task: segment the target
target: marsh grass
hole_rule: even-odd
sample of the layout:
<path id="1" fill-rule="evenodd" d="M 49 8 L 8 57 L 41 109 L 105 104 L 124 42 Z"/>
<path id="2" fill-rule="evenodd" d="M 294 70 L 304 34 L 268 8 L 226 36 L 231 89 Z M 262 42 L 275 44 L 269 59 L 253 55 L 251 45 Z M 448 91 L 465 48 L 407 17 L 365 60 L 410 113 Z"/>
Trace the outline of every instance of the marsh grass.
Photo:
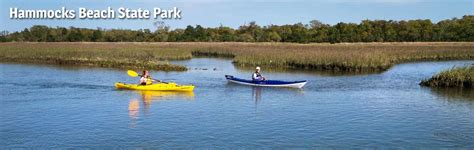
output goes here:
<path id="1" fill-rule="evenodd" d="M 187 70 L 186 67 L 172 64 L 169 63 L 168 60 L 180 60 L 189 59 L 193 56 L 186 52 L 180 50 L 168 48 L 159 48 L 145 44 L 139 44 L 103 43 L 2 43 L 0 50 L 0 57 L 2 61 L 7 62 L 43 63 L 46 64 L 71 65 L 80 65 L 106 67 L 123 68 L 144 68 L 156 70 L 171 71 L 183 71 Z"/>
<path id="2" fill-rule="evenodd" d="M 474 86 L 474 65 L 469 66 L 459 67 L 454 67 L 448 70 L 443 71 L 426 80 L 424 80 L 419 84 L 421 85 L 435 87 L 454 87 L 469 88 L 473 88 Z"/>
<path id="3" fill-rule="evenodd" d="M 184 66 L 169 64 L 168 61 L 190 59 L 194 56 L 219 57 L 231 58 L 236 66 L 240 67 L 269 66 L 267 67 L 330 71 L 335 72 L 376 72 L 386 70 L 395 64 L 409 61 L 434 60 L 474 59 L 474 42 L 431 42 L 425 43 L 421 42 L 405 43 L 369 43 L 313 44 L 275 43 L 249 43 L 223 42 L 219 43 L 207 42 L 133 43 L 100 43 L 80 42 L 78 43 L 0 43 L 0 57 L 2 61 L 48 63 L 55 64 L 91 65 L 107 67 L 133 67 L 166 70 L 187 70 Z"/>
<path id="4" fill-rule="evenodd" d="M 281 67 L 302 69 L 339 71 L 344 72 L 374 72 L 386 70 L 395 64 L 404 62 L 426 60 L 441 60 L 464 59 L 474 59 L 474 43 L 372 43 L 328 44 L 300 44 L 278 43 L 200 43 L 199 45 L 204 48 L 195 49 L 194 52 L 199 52 L 199 55 L 209 54 L 209 56 L 233 56 L 233 62 L 237 65 L 242 67 L 259 65 L 262 66 Z"/>

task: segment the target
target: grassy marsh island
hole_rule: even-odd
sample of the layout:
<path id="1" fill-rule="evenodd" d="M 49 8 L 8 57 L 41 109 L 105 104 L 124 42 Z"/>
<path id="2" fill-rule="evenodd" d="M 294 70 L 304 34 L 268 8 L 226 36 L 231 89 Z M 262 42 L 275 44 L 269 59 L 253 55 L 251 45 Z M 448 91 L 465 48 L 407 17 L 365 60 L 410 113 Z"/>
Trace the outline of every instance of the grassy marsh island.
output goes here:
<path id="1" fill-rule="evenodd" d="M 454 67 L 451 69 L 443 71 L 426 80 L 424 80 L 419 84 L 421 85 L 433 87 L 454 87 L 469 88 L 473 88 L 474 86 L 474 65 L 469 66 L 459 67 Z"/>
<path id="2" fill-rule="evenodd" d="M 243 67 L 252 67 L 257 65 L 271 67 L 292 68 L 314 70 L 323 70 L 345 72 L 360 72 L 383 71 L 398 63 L 413 61 L 474 59 L 474 42 L 419 42 L 385 43 L 350 43 L 330 44 L 326 43 L 310 44 L 280 43 L 249 43 L 227 42 L 174 42 L 152 43 L 139 43 L 121 42 L 117 43 L 89 42 L 55 42 L 51 43 L 39 42 L 9 42 L 0 44 L 0 59 L 4 62 L 16 62 L 79 65 L 87 65 L 105 67 L 123 67 L 144 68 L 168 71 L 185 71 L 186 67 L 168 63 L 168 61 L 190 59 L 194 56 L 223 57 L 232 58 L 235 65 Z"/>
<path id="3" fill-rule="evenodd" d="M 277 43 L 203 43 L 199 44 L 201 48 L 195 49 L 194 54 L 213 56 L 233 56 L 234 64 L 240 66 L 265 66 L 304 69 L 317 70 L 326 70 L 346 72 L 364 72 L 383 71 L 398 63 L 413 61 L 432 60 L 474 59 L 474 43 L 434 43 L 410 42 L 408 43 L 351 43 L 329 44 L 299 44 Z"/>
<path id="4" fill-rule="evenodd" d="M 102 67 L 125 68 L 145 68 L 154 70 L 173 71 L 186 71 L 187 67 L 171 64 L 167 60 L 178 60 L 191 59 L 191 54 L 178 49 L 162 48 L 148 44 L 130 43 L 47 43 L 26 43 L 0 43 L 0 58 L 2 62 L 35 63 L 46 64 L 69 65 L 95 66 Z"/>

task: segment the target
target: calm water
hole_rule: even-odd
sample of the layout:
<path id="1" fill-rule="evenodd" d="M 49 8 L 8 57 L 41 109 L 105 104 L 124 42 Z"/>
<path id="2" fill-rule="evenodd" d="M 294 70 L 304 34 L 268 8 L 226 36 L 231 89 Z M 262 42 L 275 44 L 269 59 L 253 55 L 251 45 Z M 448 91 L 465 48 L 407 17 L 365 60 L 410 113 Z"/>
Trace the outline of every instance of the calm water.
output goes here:
<path id="1" fill-rule="evenodd" d="M 381 74 L 335 76 L 313 72 L 268 72 L 263 68 L 264 76 L 273 79 L 298 80 L 305 79 L 310 81 L 303 90 L 275 88 L 256 88 L 227 83 L 224 74 L 250 78 L 251 71 L 235 69 L 230 60 L 198 58 L 188 61 L 176 62 L 189 66 L 192 70 L 185 72 L 151 72 L 155 78 L 182 83 L 191 83 L 197 86 L 193 93 L 119 91 L 114 89 L 113 84 L 117 81 L 137 83 L 138 79 L 127 76 L 124 70 L 96 68 L 64 67 L 37 65 L 0 64 L 0 148 L 38 147 L 51 148 L 67 147 L 74 148 L 100 147 L 105 148 L 150 147 L 173 148 L 222 148 L 226 147 L 255 148 L 300 147 L 370 147 L 374 148 L 391 147 L 455 147 L 474 148 L 474 90 L 434 89 L 418 86 L 419 81 L 430 76 L 439 71 L 450 68 L 455 65 L 473 64 L 474 61 L 455 61 L 400 64 Z"/>

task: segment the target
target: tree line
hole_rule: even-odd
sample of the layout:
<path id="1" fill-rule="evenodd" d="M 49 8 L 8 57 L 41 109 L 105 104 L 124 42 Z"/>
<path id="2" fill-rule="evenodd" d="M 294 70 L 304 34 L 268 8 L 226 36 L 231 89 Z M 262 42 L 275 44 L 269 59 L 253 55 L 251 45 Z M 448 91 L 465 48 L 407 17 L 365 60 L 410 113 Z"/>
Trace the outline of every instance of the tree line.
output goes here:
<path id="1" fill-rule="evenodd" d="M 203 27 L 200 25 L 193 26 L 189 25 L 185 28 L 172 29 L 163 22 L 155 22 L 156 29 L 153 31 L 149 29 L 134 30 L 116 29 L 92 29 L 71 27 L 67 28 L 63 27 L 50 27 L 42 25 L 35 25 L 28 29 L 11 33 L 3 30 L 0 34 L 0 42 L 18 41 L 41 42 L 79 42 L 83 41 L 92 42 L 290 42 L 301 43 L 324 42 L 336 43 L 343 42 L 404 42 L 427 41 L 474 41 L 474 15 L 466 15 L 461 18 L 455 18 L 443 20 L 435 23 L 428 19 L 393 21 L 395 20 L 363 20 L 359 24 L 353 23 L 345 23 L 341 22 L 334 25 L 326 24 L 314 19 L 307 24 L 300 23 L 284 25 L 273 25 L 261 26 L 253 22 L 243 25 L 235 29 L 223 26 L 215 27 Z"/>

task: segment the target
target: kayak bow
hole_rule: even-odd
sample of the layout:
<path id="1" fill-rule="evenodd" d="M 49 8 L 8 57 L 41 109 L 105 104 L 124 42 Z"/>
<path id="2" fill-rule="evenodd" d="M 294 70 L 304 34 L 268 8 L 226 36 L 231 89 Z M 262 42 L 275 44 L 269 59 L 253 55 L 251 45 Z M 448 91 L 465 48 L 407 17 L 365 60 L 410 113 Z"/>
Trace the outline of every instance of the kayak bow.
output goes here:
<path id="1" fill-rule="evenodd" d="M 255 86 L 275 87 L 285 87 L 298 88 L 302 88 L 307 82 L 306 80 L 298 81 L 289 81 L 271 80 L 258 81 L 254 80 L 249 80 L 237 78 L 230 75 L 225 75 L 226 79 L 230 82 L 239 84 Z"/>

